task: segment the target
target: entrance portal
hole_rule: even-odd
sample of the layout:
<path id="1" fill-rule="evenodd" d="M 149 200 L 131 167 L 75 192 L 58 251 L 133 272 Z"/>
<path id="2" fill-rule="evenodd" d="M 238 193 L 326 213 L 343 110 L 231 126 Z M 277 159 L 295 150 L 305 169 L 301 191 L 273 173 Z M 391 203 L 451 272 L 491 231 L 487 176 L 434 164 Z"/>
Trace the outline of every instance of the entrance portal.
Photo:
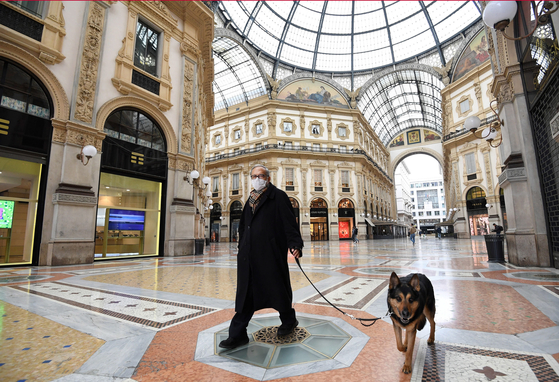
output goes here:
<path id="1" fill-rule="evenodd" d="M 317 198 L 311 201 L 310 208 L 310 225 L 311 241 L 321 241 L 328 240 L 328 206 L 325 200 Z"/>

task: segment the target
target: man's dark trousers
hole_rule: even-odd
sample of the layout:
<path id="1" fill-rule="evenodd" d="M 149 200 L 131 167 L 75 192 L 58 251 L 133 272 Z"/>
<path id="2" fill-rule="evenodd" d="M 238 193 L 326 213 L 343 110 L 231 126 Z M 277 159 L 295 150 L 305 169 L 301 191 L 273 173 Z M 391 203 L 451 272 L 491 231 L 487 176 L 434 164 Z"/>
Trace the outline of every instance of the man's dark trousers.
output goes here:
<path id="1" fill-rule="evenodd" d="M 248 289 L 243 310 L 240 312 L 236 312 L 231 322 L 229 329 L 229 338 L 240 339 L 245 338 L 247 334 L 246 329 L 254 313 L 254 309 L 252 283 L 251 283 Z M 295 310 L 292 308 L 285 312 L 280 312 L 280 318 L 283 325 L 293 325 L 296 320 Z"/>

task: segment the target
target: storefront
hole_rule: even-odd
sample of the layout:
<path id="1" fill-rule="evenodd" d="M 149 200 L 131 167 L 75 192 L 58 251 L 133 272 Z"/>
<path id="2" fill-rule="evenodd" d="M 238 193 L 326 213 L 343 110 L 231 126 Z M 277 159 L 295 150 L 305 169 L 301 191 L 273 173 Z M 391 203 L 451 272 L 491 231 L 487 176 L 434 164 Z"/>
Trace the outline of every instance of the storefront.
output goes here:
<path id="1" fill-rule="evenodd" d="M 328 206 L 325 200 L 320 198 L 316 198 L 311 202 L 310 207 L 310 225 L 311 241 L 324 241 L 328 240 Z"/>
<path id="2" fill-rule="evenodd" d="M 222 211 L 220 203 L 214 203 L 210 213 L 210 242 L 219 242 L 220 238 L 221 214 Z"/>
<path id="3" fill-rule="evenodd" d="M 469 219 L 470 235 L 475 236 L 487 235 L 490 231 L 489 218 L 488 211 L 486 205 L 487 204 L 485 192 L 479 187 L 473 187 L 468 192 L 466 197 L 467 211 Z"/>
<path id="4" fill-rule="evenodd" d="M 0 58 L 0 264 L 6 265 L 35 263 L 39 253 L 45 198 L 48 167 L 52 133 L 52 102 L 43 85 L 30 73 L 18 65 Z"/>
<path id="5" fill-rule="evenodd" d="M 161 223 L 164 219 L 164 212 L 161 208 L 164 203 L 167 175 L 167 154 L 165 142 L 160 128 L 150 117 L 140 111 L 124 109 L 113 112 L 106 121 L 104 131 L 108 134 L 103 142 L 95 243 L 95 260 L 133 256 L 157 256 L 163 253 L 164 228 Z"/>
<path id="6" fill-rule="evenodd" d="M 352 238 L 352 231 L 355 226 L 355 211 L 353 203 L 348 199 L 342 199 L 338 205 L 338 232 L 340 240 L 348 240 Z"/>
<path id="7" fill-rule="evenodd" d="M 291 197 L 290 196 L 290 200 L 297 223 L 298 226 L 300 226 L 300 211 L 299 204 L 297 200 Z"/>
<path id="8" fill-rule="evenodd" d="M 239 229 L 240 221 L 242 214 L 243 206 L 241 202 L 237 200 L 232 203 L 230 209 L 230 223 L 231 225 L 229 241 L 232 242 L 238 242 L 239 238 Z"/>

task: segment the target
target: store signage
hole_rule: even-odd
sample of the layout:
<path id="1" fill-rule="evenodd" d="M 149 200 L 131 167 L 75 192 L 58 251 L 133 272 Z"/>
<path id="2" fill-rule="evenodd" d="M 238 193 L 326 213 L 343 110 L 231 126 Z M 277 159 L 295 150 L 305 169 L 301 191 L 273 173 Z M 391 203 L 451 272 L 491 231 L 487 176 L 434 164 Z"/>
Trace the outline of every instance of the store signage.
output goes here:
<path id="1" fill-rule="evenodd" d="M 328 209 L 326 208 L 311 208 L 310 212 L 310 216 L 313 217 L 327 217 L 328 215 Z"/>

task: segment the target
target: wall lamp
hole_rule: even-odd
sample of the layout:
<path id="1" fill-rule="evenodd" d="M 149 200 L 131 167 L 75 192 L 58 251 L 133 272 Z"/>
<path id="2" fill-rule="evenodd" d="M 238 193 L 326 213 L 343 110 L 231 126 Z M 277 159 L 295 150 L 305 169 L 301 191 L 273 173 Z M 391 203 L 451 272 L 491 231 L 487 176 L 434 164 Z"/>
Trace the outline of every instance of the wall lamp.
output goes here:
<path id="1" fill-rule="evenodd" d="M 487 204 L 485 205 L 487 209 L 489 209 L 493 207 L 493 205 L 489 204 Z"/>
<path id="2" fill-rule="evenodd" d="M 199 181 L 198 180 L 200 175 L 198 171 L 193 169 L 190 173 L 184 176 L 183 180 L 187 181 L 190 184 L 197 188 L 204 189 L 207 187 L 211 180 L 210 178 L 206 176 L 207 177 L 202 178 L 202 182 L 204 185 L 203 187 L 199 185 Z M 210 196 L 211 196 L 211 192 L 210 195 L 209 195 L 205 195 Z"/>
<path id="3" fill-rule="evenodd" d="M 87 146 L 82 146 L 81 150 L 79 154 L 77 154 L 77 159 L 81 161 L 84 166 L 88 165 L 89 160 L 97 154 L 97 150 L 94 146 L 90 145 L 85 145 Z"/>
<path id="4" fill-rule="evenodd" d="M 458 208 L 452 208 L 454 209 L 450 209 L 453 210 L 455 212 L 460 211 L 460 209 Z"/>
<path id="5" fill-rule="evenodd" d="M 531 2 L 532 10 L 535 20 L 534 26 L 531 32 L 524 36 L 518 37 L 509 37 L 504 31 L 512 20 L 513 20 L 517 12 L 517 5 L 516 1 L 489 1 L 483 13 L 483 22 L 489 27 L 501 31 L 504 37 L 510 40 L 520 40 L 529 37 L 534 33 L 538 26 L 547 24 L 551 19 L 550 15 L 559 9 L 559 5 L 553 3 L 557 2 L 547 1 L 539 1 L 536 5 L 535 2 Z M 539 15 L 536 10 L 540 5 L 542 4 Z"/>
<path id="6" fill-rule="evenodd" d="M 308 217 L 309 215 L 309 213 L 305 213 L 305 216 Z"/>
<path id="7" fill-rule="evenodd" d="M 492 122 L 489 127 L 485 128 L 481 133 L 481 137 L 476 134 L 481 124 L 481 120 L 476 116 L 470 116 L 465 120 L 464 127 L 472 132 L 476 138 L 481 139 L 485 139 L 489 143 L 491 147 L 496 148 L 500 146 L 502 142 L 502 134 L 498 144 L 494 146 L 493 142 L 497 135 L 497 130 L 504 126 L 504 121 L 501 120 L 497 112 L 493 107 L 493 102 L 497 103 L 497 99 L 490 102 L 490 107 L 496 116 L 498 120 Z"/>

